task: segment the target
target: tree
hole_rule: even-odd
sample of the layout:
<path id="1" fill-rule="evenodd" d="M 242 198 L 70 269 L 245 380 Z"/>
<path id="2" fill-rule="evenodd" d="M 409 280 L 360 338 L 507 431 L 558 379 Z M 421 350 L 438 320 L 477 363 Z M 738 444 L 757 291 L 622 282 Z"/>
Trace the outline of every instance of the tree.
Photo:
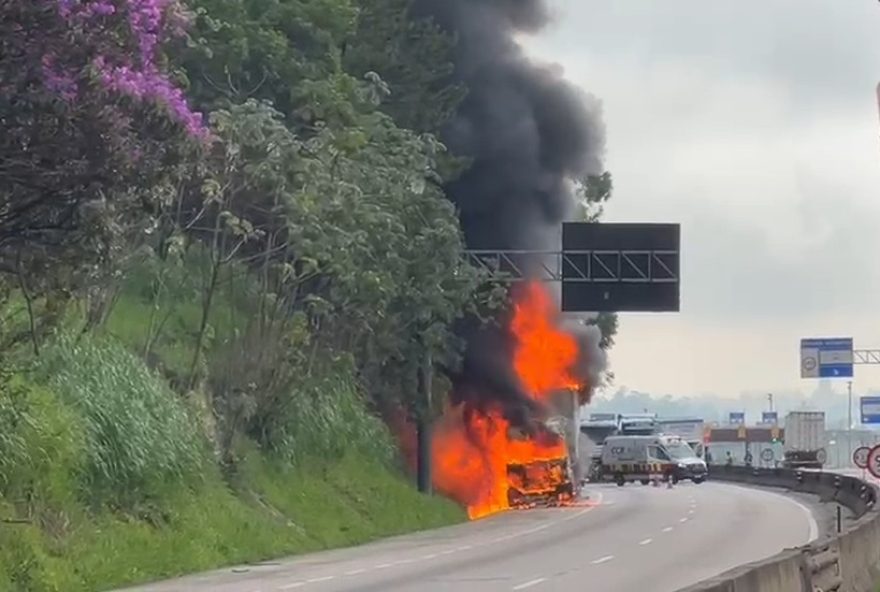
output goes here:
<path id="1" fill-rule="evenodd" d="M 346 0 L 193 0 L 196 17 L 192 28 L 189 51 L 183 52 L 178 59 L 190 84 L 190 93 L 198 105 L 208 110 L 227 108 L 250 99 L 267 101 L 284 116 L 297 132 L 308 131 L 318 120 L 328 123 L 350 121 L 350 112 L 329 113 L 328 106 L 313 101 L 314 83 L 325 84 L 340 72 L 339 59 L 341 42 L 350 32 L 356 17 L 355 8 Z M 334 93 L 351 93 L 352 82 L 337 78 Z"/>
<path id="2" fill-rule="evenodd" d="M 598 222 L 604 213 L 604 204 L 613 196 L 613 180 L 610 172 L 606 171 L 600 175 L 590 175 L 576 183 L 576 194 L 580 210 L 580 217 L 587 222 Z"/>
<path id="3" fill-rule="evenodd" d="M 454 41 L 430 20 L 416 17 L 411 12 L 413 0 L 357 0 L 359 9 L 356 30 L 346 41 L 343 53 L 343 63 L 347 71 L 356 77 L 361 78 L 371 72 L 377 73 L 389 85 L 390 95 L 380 108 L 393 117 L 398 125 L 419 132 L 437 133 L 452 115 L 466 93 L 465 87 L 452 83 Z"/>
<path id="4" fill-rule="evenodd" d="M 131 0 L 51 1 L 0 0 L 0 235 L 0 273 L 12 278 L 33 312 L 32 301 L 42 294 L 60 296 L 93 283 L 95 278 L 107 274 L 126 243 L 151 228 L 155 214 L 169 203 L 168 183 L 183 154 L 190 150 L 189 137 L 206 138 L 200 115 L 189 108 L 183 96 L 162 69 L 159 49 L 183 23 L 177 2 L 135 2 Z M 31 335 L 35 329 L 31 313 Z"/>

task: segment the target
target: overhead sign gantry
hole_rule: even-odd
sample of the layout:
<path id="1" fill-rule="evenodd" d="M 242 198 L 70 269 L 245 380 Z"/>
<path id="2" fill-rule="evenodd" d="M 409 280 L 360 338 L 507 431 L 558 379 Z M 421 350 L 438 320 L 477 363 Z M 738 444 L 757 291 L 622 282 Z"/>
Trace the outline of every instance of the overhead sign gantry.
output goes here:
<path id="1" fill-rule="evenodd" d="M 534 279 L 562 283 L 562 311 L 567 312 L 680 312 L 680 224 L 638 224 L 564 223 L 562 230 L 562 249 L 555 251 L 515 250 L 471 250 L 466 253 L 467 262 L 490 272 L 494 280 L 512 282 Z"/>

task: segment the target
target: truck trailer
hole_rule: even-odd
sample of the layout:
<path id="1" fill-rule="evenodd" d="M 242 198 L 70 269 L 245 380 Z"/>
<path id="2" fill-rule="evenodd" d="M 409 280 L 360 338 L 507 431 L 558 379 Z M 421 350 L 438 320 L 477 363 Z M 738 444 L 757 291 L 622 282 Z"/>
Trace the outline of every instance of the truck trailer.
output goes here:
<path id="1" fill-rule="evenodd" d="M 783 466 L 787 468 L 822 468 L 827 459 L 824 447 L 826 433 L 825 428 L 825 413 L 820 411 L 792 411 L 785 417 L 785 434 L 783 446 L 784 454 Z"/>

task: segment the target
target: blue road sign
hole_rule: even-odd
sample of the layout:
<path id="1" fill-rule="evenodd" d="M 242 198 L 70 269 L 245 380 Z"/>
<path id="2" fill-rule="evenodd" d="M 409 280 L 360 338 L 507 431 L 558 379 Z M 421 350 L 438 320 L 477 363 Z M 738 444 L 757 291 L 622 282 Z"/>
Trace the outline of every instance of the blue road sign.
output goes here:
<path id="1" fill-rule="evenodd" d="M 774 411 L 772 412 L 762 412 L 762 424 L 769 424 L 776 425 L 778 422 L 778 413 Z"/>
<path id="2" fill-rule="evenodd" d="M 732 425 L 745 425 L 745 412 L 729 412 L 729 423 Z"/>
<path id="3" fill-rule="evenodd" d="M 880 396 L 866 396 L 860 398 L 861 424 L 880 424 Z"/>
<path id="4" fill-rule="evenodd" d="M 801 339 L 801 378 L 852 378 L 854 361 L 853 354 L 853 338 L 833 338 L 829 339 Z"/>

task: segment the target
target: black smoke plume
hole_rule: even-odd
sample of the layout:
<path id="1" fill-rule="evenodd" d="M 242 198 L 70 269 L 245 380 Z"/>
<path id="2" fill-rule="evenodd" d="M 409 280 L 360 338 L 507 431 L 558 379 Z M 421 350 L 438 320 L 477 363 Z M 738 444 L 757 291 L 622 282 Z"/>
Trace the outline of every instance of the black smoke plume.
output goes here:
<path id="1" fill-rule="evenodd" d="M 603 172 L 604 129 L 596 101 L 562 78 L 558 67 L 538 64 L 527 58 L 515 39 L 516 34 L 536 32 L 547 23 L 547 10 L 543 0 L 415 0 L 416 12 L 428 15 L 457 39 L 454 77 L 467 88 L 467 97 L 444 131 L 443 139 L 455 154 L 473 158 L 473 166 L 447 188 L 448 194 L 460 209 L 462 225 L 470 248 L 547 248 L 558 235 L 558 224 L 571 213 L 574 205 L 571 181 Z"/>
<path id="2" fill-rule="evenodd" d="M 443 139 L 453 153 L 473 160 L 469 169 L 446 187 L 448 196 L 457 205 L 468 246 L 474 249 L 559 249 L 560 223 L 574 212 L 573 181 L 601 173 L 605 134 L 597 102 L 563 79 L 557 67 L 538 64 L 528 58 L 515 40 L 517 34 L 536 32 L 548 23 L 548 11 L 544 0 L 414 0 L 415 16 L 429 17 L 456 38 L 454 78 L 465 86 L 469 93 L 443 132 Z M 534 414 L 533 403 L 519 385 L 511 368 L 510 337 L 503 329 L 466 327 L 463 332 L 468 344 L 463 370 L 454 377 L 455 388 L 454 399 L 476 406 L 501 405 L 509 421 L 524 428 Z"/>

